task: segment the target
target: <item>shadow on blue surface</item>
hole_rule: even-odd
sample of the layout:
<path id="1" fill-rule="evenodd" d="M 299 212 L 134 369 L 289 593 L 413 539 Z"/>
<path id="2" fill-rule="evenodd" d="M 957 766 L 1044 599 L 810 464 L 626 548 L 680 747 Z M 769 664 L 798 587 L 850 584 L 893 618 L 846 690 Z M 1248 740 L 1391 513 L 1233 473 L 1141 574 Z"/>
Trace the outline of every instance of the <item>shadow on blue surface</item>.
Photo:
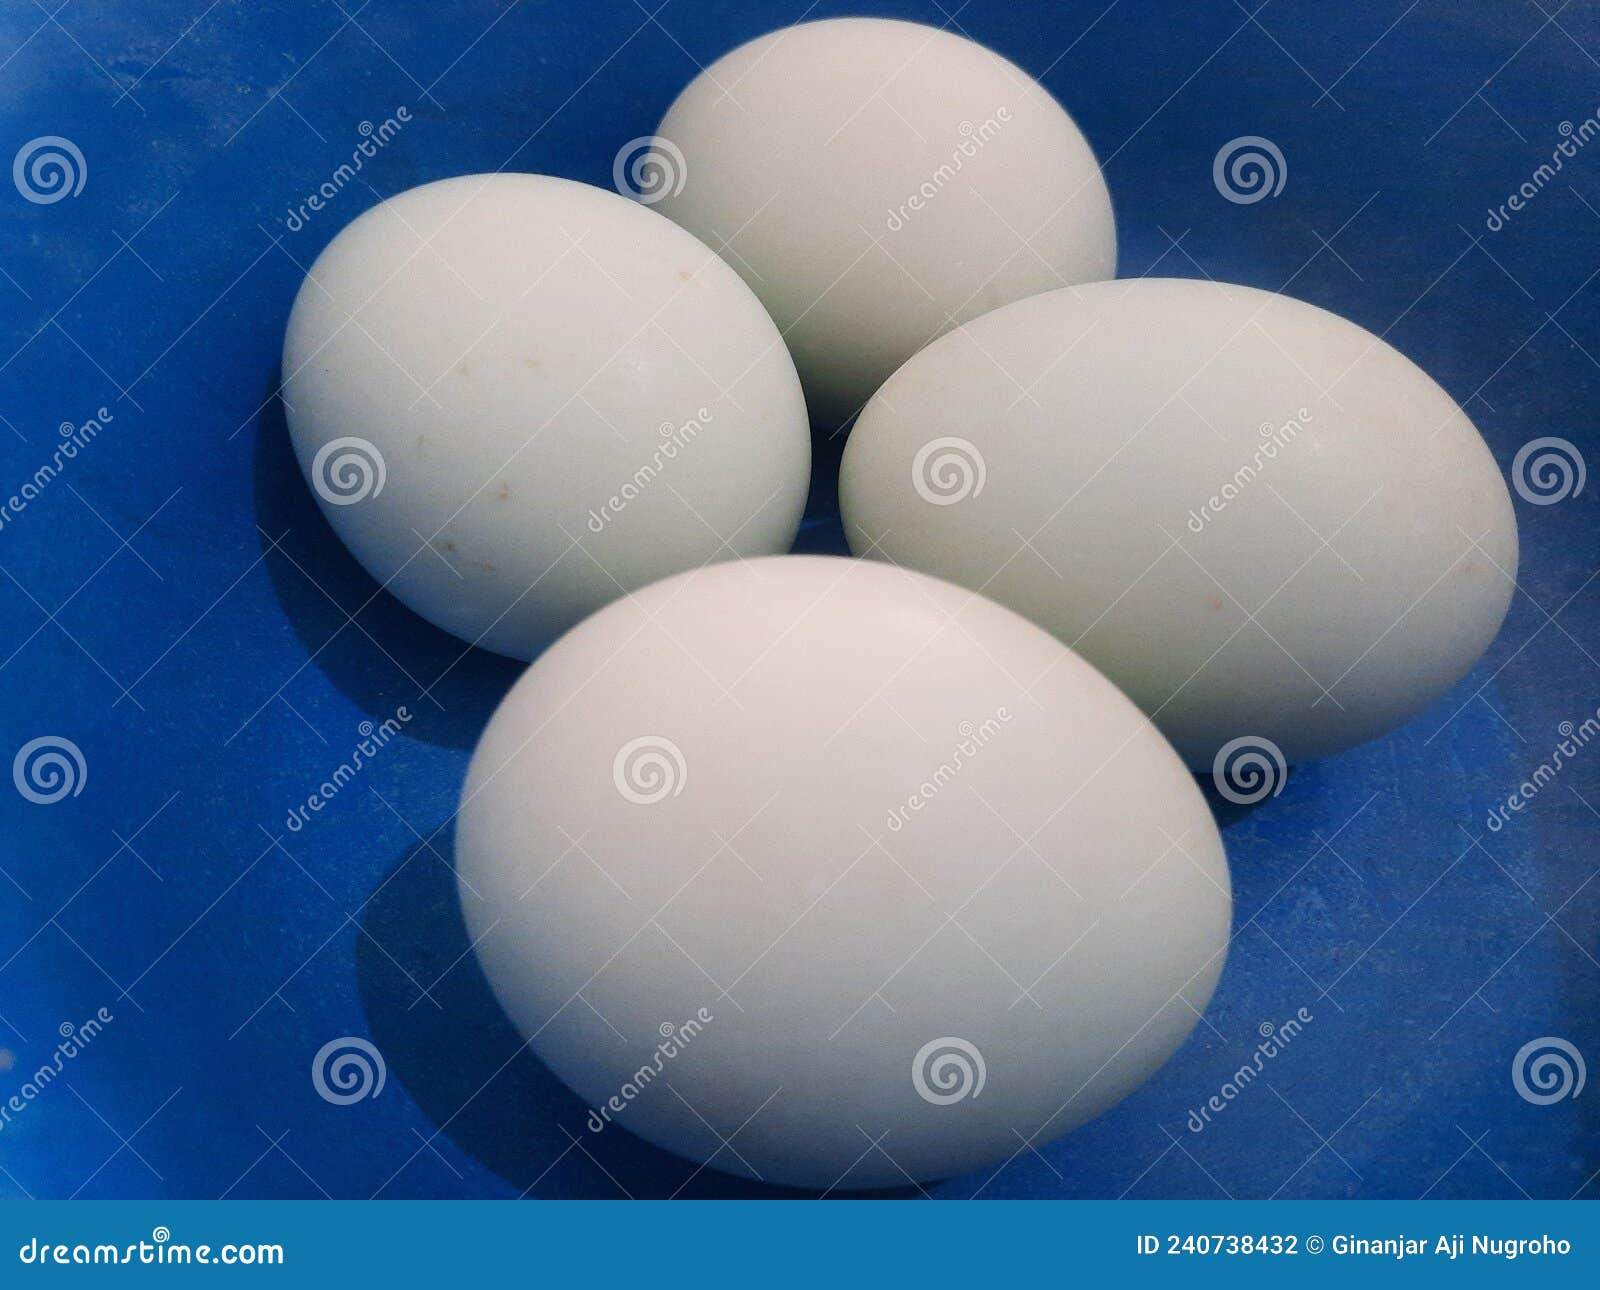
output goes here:
<path id="1" fill-rule="evenodd" d="M 393 709 L 394 673 L 433 679 L 413 700 L 413 707 L 435 707 L 434 719 L 415 726 L 417 736 L 457 750 L 470 751 L 499 701 L 524 668 L 522 663 L 469 646 L 423 619 L 382 588 L 341 543 L 317 505 L 298 466 L 288 433 L 276 378 L 267 388 L 255 429 L 254 473 L 256 522 L 267 569 L 282 612 L 294 628 L 307 657 L 358 708 L 380 723 Z M 448 681 L 449 713 L 433 699 L 433 687 Z"/>
<path id="2" fill-rule="evenodd" d="M 451 836 L 444 834 L 401 855 L 362 914 L 355 966 L 373 1039 L 386 1056 L 391 1077 L 396 1077 L 443 1134 L 522 1194 L 537 1188 L 639 1198 L 782 1198 L 816 1194 L 746 1180 L 685 1162 L 615 1125 L 598 1135 L 585 1128 L 590 1109 L 535 1057 L 499 1007 L 471 949 L 448 856 L 454 854 Z M 869 1194 L 893 1198 L 916 1195 L 910 1187 Z"/>
<path id="3" fill-rule="evenodd" d="M 0 792 L 0 1096 L 50 1056 L 61 1026 L 108 1006 L 116 1022 L 0 1135 L 0 1196 L 515 1196 L 618 1195 L 617 1185 L 561 1132 L 583 1130 L 579 1103 L 516 1044 L 466 949 L 451 878 L 447 829 L 472 740 L 520 667 L 452 641 L 382 593 L 333 537 L 296 469 L 273 392 L 284 323 L 305 268 L 341 227 L 384 196 L 443 176 L 508 167 L 606 183 L 618 145 L 649 130 L 698 65 L 802 14 L 800 2 L 670 4 L 651 19 L 631 3 L 373 0 L 366 8 L 133 0 L 118 5 L 0 6 L 0 157 L 45 134 L 71 137 L 89 161 L 82 195 L 47 206 L 0 194 L 0 496 L 22 487 L 59 443 L 58 426 L 108 407 L 112 427 L 0 533 L 0 755 L 48 732 L 76 740 L 89 765 L 84 793 L 45 809 Z M 1512 1061 L 1530 1040 L 1564 1036 L 1594 1063 L 1600 1053 L 1600 750 L 1591 746 L 1498 833 L 1484 821 L 1600 703 L 1600 487 L 1556 504 L 1515 499 L 1524 559 L 1502 634 L 1471 677 L 1401 731 L 1293 774 L 1281 793 L 1248 813 L 1220 809 L 1236 893 L 1235 938 L 1217 995 L 1189 1042 L 1153 1080 L 1102 1118 L 986 1177 L 930 1187 L 937 1196 L 1594 1197 L 1600 1172 L 1600 1101 L 1592 1094 L 1539 1106 L 1514 1091 Z M 1594 108 L 1600 2 L 1305 0 L 1009 4 L 829 3 L 811 17 L 866 11 L 955 26 L 1035 73 L 1075 116 L 1104 164 L 1118 215 L 1121 273 L 1229 279 L 1292 294 L 1362 323 L 1414 359 L 1468 410 L 1504 471 L 1532 438 L 1559 434 L 1600 464 L 1600 152 L 1590 145 L 1502 229 L 1484 221 Z M 366 1033 L 390 1056 L 395 1078 L 381 1098 L 342 1108 L 317 1098 L 307 1068 L 326 1040 Z M 283 820 L 347 753 L 360 725 L 407 704 L 415 717 L 353 788 L 291 836 Z M 1247 207 L 1223 201 L 1210 176 L 1219 147 L 1242 135 L 1271 135 L 1289 162 L 1282 195 Z M 361 124 L 403 104 L 414 121 L 322 214 L 291 231 L 282 216 L 348 158 Z M 1198 1133 L 1187 1119 L 1251 1057 L 1262 1031 L 1305 1007 L 1316 1017 L 1259 1082 Z M 620 1132 L 602 1134 L 595 1157 L 635 1194 L 671 1194 L 687 1168 Z M 842 554 L 835 479 L 840 441 L 821 443 L 800 550 Z M 708 1170 L 684 1194 L 744 1187 Z M 476 1100 L 471 1074 L 514 1059 Z"/>

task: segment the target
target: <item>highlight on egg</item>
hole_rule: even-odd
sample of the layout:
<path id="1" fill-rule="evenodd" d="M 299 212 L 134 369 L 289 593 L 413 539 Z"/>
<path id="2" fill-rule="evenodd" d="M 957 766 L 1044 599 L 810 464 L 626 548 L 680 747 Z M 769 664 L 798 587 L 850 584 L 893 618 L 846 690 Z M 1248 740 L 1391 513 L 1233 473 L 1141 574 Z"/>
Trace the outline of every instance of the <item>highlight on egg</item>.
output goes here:
<path id="1" fill-rule="evenodd" d="M 624 184 L 725 255 L 767 305 L 793 352 L 813 420 L 824 434 L 838 430 L 904 360 L 948 327 L 1040 290 L 1115 276 L 1116 236 L 1110 197 L 1092 149 L 1075 122 L 1038 82 L 1002 56 L 954 32 L 897 20 L 847 18 L 802 23 L 755 38 L 712 63 L 683 90 L 660 122 L 654 153 L 625 167 Z"/>
<path id="2" fill-rule="evenodd" d="M 456 859 L 463 918 L 493 991 L 534 1052 L 584 1100 L 573 1134 L 631 1131 L 696 1163 L 772 1183 L 818 1188 L 898 1186 L 996 1165 L 1105 1111 L 1149 1078 L 1190 1034 L 1221 973 L 1230 931 L 1231 889 L 1221 838 L 1191 775 L 1142 713 L 1089 665 L 1021 616 L 950 584 L 873 561 L 791 556 L 709 566 L 656 583 L 590 616 L 532 665 L 496 711 L 473 756 L 458 817 Z"/>
<path id="3" fill-rule="evenodd" d="M 997 309 L 945 335 L 902 366 L 862 413 L 846 446 L 840 478 L 841 507 L 851 548 L 972 587 L 1030 617 L 1097 666 L 1153 718 L 1193 768 L 1210 770 L 1223 750 L 1246 740 L 1289 762 L 1328 755 L 1385 733 L 1421 712 L 1467 673 L 1495 637 L 1511 600 L 1518 559 L 1517 527 L 1505 483 L 1487 445 L 1459 405 L 1408 358 L 1358 325 L 1291 297 L 1212 281 L 1137 279 L 1052 291 Z"/>
<path id="4" fill-rule="evenodd" d="M 492 174 L 442 180 L 392 196 L 344 229 L 314 262 L 294 304 L 283 348 L 283 400 L 295 452 L 329 523 L 374 578 L 411 608 L 471 644 L 525 660 L 590 611 L 633 588 L 708 561 L 788 551 L 809 487 L 810 436 L 801 388 L 782 339 L 763 306 L 722 259 L 678 225 L 610 191 L 546 175 Z"/>

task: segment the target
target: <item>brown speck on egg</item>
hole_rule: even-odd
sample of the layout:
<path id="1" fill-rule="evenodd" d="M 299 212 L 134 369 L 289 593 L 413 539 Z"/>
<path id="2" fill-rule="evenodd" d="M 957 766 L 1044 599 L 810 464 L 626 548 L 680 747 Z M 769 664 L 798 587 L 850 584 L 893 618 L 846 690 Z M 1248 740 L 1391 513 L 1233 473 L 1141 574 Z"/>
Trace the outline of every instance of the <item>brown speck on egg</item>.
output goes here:
<path id="1" fill-rule="evenodd" d="M 680 269 L 677 275 L 681 281 L 687 282 L 691 280 L 693 275 L 689 270 L 684 269 Z"/>
<path id="2" fill-rule="evenodd" d="M 502 483 L 499 493 L 497 495 L 497 500 L 503 502 L 508 500 L 509 496 L 509 490 L 508 485 Z"/>

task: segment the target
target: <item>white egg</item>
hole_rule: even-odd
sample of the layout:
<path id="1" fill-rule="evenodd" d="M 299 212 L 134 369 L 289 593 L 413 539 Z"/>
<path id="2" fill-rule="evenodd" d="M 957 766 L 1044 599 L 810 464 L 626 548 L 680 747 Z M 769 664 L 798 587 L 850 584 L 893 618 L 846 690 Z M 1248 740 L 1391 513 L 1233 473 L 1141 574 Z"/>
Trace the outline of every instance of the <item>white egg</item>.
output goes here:
<path id="1" fill-rule="evenodd" d="M 1115 276 L 1116 238 L 1110 199 L 1092 150 L 1073 121 L 1039 83 L 996 53 L 951 32 L 902 21 L 854 18 L 812 22 L 772 32 L 729 53 L 704 70 L 679 96 L 660 124 L 653 173 L 640 172 L 645 198 L 723 253 L 761 297 L 789 341 L 814 420 L 830 431 L 848 418 L 905 359 L 949 326 L 1044 289 Z"/>
<path id="2" fill-rule="evenodd" d="M 1493 639 L 1508 607 L 1517 565 L 1517 529 L 1504 481 L 1483 439 L 1453 400 L 1407 358 L 1357 325 L 1290 297 L 1210 282 L 1136 279 L 1047 293 L 997 310 L 938 340 L 899 370 L 860 417 L 844 453 L 840 500 L 852 549 L 946 577 L 1019 610 L 1091 660 L 1148 712 L 1193 766 L 1206 769 L 1235 740 L 1271 744 L 1290 761 L 1333 753 L 1385 732 L 1420 712 L 1467 672 Z"/>
<path id="3" fill-rule="evenodd" d="M 1145 1080 L 1184 1040 L 1210 996 L 1224 961 L 1232 899 L 1221 839 L 1190 774 L 1140 711 L 1081 659 L 1013 612 L 940 581 L 868 561 L 790 557 L 708 567 L 660 582 L 593 615 L 540 658 L 505 698 L 473 755 L 458 822 L 457 865 L 466 923 L 494 992 L 539 1056 L 594 1109 L 579 1136 L 624 1127 L 690 1159 L 771 1182 L 818 1187 L 899 1185 L 994 1165 L 1103 1111 Z"/>
<path id="4" fill-rule="evenodd" d="M 296 453 L 332 526 L 368 571 L 411 608 L 462 639 L 517 658 L 529 658 L 555 635 L 621 592 L 710 560 L 787 551 L 793 540 L 809 486 L 810 438 L 800 386 L 781 338 L 759 302 L 724 262 L 679 226 L 614 193 L 546 176 L 499 174 L 449 179 L 404 192 L 360 216 L 319 255 L 297 297 L 284 343 L 284 402 Z"/>

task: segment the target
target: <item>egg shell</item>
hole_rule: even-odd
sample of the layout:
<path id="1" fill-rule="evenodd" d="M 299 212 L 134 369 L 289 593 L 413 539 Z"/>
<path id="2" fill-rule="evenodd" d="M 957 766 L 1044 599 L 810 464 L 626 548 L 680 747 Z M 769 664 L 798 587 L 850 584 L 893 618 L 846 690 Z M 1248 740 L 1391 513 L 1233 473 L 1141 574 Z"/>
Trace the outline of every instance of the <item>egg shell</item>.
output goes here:
<path id="1" fill-rule="evenodd" d="M 818 428 L 831 432 L 856 411 L 903 360 L 948 327 L 1036 291 L 1115 275 L 1116 237 L 1110 198 L 1091 147 L 1071 118 L 1041 85 L 1005 58 L 953 32 L 896 20 L 849 18 L 804 23 L 756 38 L 712 63 L 682 92 L 661 121 L 657 208 L 720 250 L 764 301 L 789 342 Z"/>
<path id="2" fill-rule="evenodd" d="M 493 991 L 537 1054 L 596 1112 L 573 1134 L 629 1130 L 698 1163 L 772 1182 L 819 1188 L 894 1186 L 1000 1164 L 1027 1138 L 1041 1142 L 1105 1110 L 1150 1076 L 1188 1035 L 1223 969 L 1232 894 L 1220 837 L 1193 779 L 1152 724 L 1090 666 L 1017 614 L 946 583 L 870 561 L 787 556 L 708 567 L 657 583 L 589 618 L 532 665 L 494 715 L 471 761 L 458 821 L 457 866 L 465 921 Z"/>
<path id="3" fill-rule="evenodd" d="M 676 224 L 615 193 L 548 176 L 497 173 L 444 180 L 400 193 L 359 217 L 322 251 L 295 300 L 284 343 L 284 401 L 295 452 L 331 525 L 367 570 L 412 609 L 466 641 L 524 660 L 587 613 L 626 590 L 711 560 L 786 551 L 793 541 L 809 484 L 810 438 L 800 386 L 781 337 L 757 299 L 720 258 Z"/>
<path id="4" fill-rule="evenodd" d="M 1205 769 L 1232 740 L 1270 741 L 1290 761 L 1327 755 L 1387 732 L 1420 712 L 1469 671 L 1495 636 L 1511 599 L 1518 554 L 1515 520 L 1502 475 L 1480 434 L 1450 396 L 1400 352 L 1355 324 L 1288 296 L 1214 282 L 1139 279 L 1049 292 L 992 312 L 939 339 L 896 372 L 861 415 L 843 454 L 840 499 L 851 549 L 946 577 L 1021 611 L 1096 664 L 1152 716 L 1192 766 Z"/>

